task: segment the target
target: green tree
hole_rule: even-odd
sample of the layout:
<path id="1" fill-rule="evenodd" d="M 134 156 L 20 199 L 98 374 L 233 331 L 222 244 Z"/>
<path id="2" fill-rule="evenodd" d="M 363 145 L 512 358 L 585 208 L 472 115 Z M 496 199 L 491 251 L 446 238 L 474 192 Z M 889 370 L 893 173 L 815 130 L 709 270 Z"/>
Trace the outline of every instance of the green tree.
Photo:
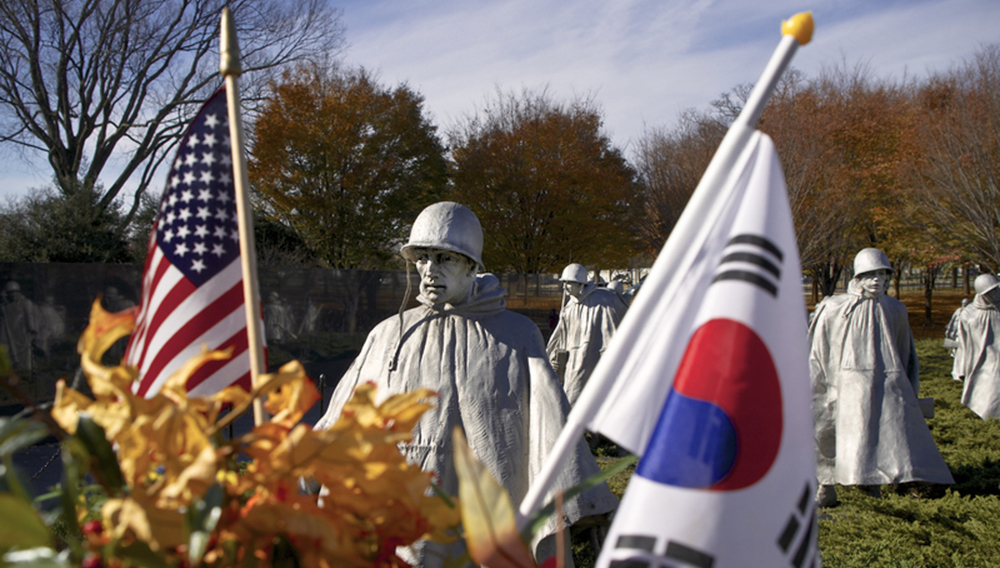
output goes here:
<path id="1" fill-rule="evenodd" d="M 454 165 L 454 199 L 473 209 L 482 223 L 485 231 L 484 262 L 490 270 L 529 273 L 557 271 L 569 262 L 605 266 L 622 266 L 638 251 L 637 227 L 642 205 L 636 172 L 602 131 L 602 113 L 590 99 L 579 99 L 569 103 L 557 103 L 545 92 L 524 91 L 521 96 L 498 92 L 482 111 L 466 119 L 448 134 Z"/>
<path id="2" fill-rule="evenodd" d="M 289 227 L 263 215 L 258 211 L 254 211 L 254 225 L 255 243 L 258 267 L 265 268 L 288 266 L 309 266 L 314 264 L 314 260 L 305 241 Z"/>
<path id="3" fill-rule="evenodd" d="M 327 6 L 325 0 L 282 1 L 278 0 L 5 0 L 0 3 L 0 142 L 29 156 L 45 156 L 53 169 L 56 190 L 64 196 L 97 194 L 90 211 L 95 224 L 115 203 L 130 181 L 137 182 L 130 210 L 124 216 L 129 222 L 141 206 L 141 197 L 157 168 L 183 134 L 192 115 L 221 82 L 218 73 L 219 24 L 222 7 L 228 4 L 233 12 L 242 53 L 244 99 L 254 100 L 269 75 L 289 63 L 336 52 L 344 44 L 339 12 Z M 114 159 L 120 168 L 111 179 L 100 179 Z"/>
<path id="4" fill-rule="evenodd" d="M 140 203 L 128 226 L 127 237 L 131 257 L 135 263 L 144 264 L 147 256 L 149 240 L 153 224 L 159 212 L 161 194 L 146 192 L 140 197 Z"/>
<path id="5" fill-rule="evenodd" d="M 391 89 L 382 86 L 365 70 L 348 71 L 312 66 L 286 73 L 280 83 L 276 83 L 255 124 L 249 174 L 261 215 L 294 231 L 318 259 L 333 268 L 381 268 L 391 264 L 394 248 L 421 209 L 441 196 L 447 184 L 447 163 L 435 128 L 423 114 L 423 98 L 404 84 Z"/>
<path id="6" fill-rule="evenodd" d="M 0 211 L 0 262 L 66 262 L 125 263 L 134 261 L 123 214 L 116 203 L 94 215 L 95 205 L 101 198 L 100 187 L 92 190 L 81 189 L 68 196 L 51 189 L 40 191 L 20 201 L 11 202 Z"/>

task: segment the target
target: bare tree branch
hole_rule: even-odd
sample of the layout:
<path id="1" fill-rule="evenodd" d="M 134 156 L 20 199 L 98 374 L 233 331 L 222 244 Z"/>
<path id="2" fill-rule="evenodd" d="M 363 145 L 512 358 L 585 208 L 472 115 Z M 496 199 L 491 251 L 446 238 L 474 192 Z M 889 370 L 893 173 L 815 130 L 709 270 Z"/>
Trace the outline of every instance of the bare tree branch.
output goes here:
<path id="1" fill-rule="evenodd" d="M 218 88 L 218 31 L 221 8 L 227 4 L 233 10 L 241 46 L 244 75 L 243 89 L 251 110 L 255 108 L 269 79 L 289 63 L 335 55 L 345 44 L 339 12 L 322 0 L 287 2 L 274 0 L 7 0 L 0 4 L 0 142 L 47 154 L 59 192 L 66 196 L 94 188 L 112 160 L 124 160 L 121 173 L 114 180 L 105 180 L 98 210 L 108 209 L 134 174 L 139 174 L 135 202 L 149 186 L 151 175 L 183 133 L 187 121 L 210 92 Z"/>

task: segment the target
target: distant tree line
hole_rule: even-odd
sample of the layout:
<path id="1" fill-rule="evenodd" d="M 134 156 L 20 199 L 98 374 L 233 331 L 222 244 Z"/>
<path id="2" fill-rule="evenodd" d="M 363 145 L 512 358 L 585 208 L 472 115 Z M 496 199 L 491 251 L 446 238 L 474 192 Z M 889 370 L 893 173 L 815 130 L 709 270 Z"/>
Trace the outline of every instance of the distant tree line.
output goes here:
<path id="1" fill-rule="evenodd" d="M 1000 265 L 1000 45 L 984 46 L 962 65 L 924 79 L 898 83 L 877 79 L 864 66 L 831 68 L 810 79 L 793 69 L 785 74 L 757 127 L 774 139 L 783 168 L 794 216 L 803 269 L 812 277 L 817 293 L 831 294 L 859 248 L 874 246 L 885 250 L 895 265 L 897 289 L 901 271 L 911 266 L 923 270 L 928 315 L 934 280 L 943 267 L 964 265 L 995 272 Z M 686 113 L 675 128 L 648 131 L 640 143 L 635 157 L 648 207 L 639 229 L 646 249 L 654 250 L 663 243 L 730 122 L 736 117 L 750 89 L 742 84 L 712 103 L 712 110 Z"/>

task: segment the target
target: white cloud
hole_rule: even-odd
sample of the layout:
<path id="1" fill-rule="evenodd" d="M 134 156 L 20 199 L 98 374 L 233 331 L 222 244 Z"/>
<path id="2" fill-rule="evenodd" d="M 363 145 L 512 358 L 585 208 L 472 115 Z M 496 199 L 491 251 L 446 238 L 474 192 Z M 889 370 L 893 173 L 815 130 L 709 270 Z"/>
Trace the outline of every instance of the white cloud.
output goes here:
<path id="1" fill-rule="evenodd" d="M 621 146 L 641 135 L 643 125 L 660 126 L 672 124 L 679 112 L 692 107 L 701 107 L 738 84 L 756 80 L 778 42 L 780 21 L 800 9 L 798 2 L 741 2 L 736 0 L 687 2 L 525 1 L 427 2 L 416 8 L 405 2 L 349 2 L 344 10 L 350 44 L 347 61 L 377 70 L 385 82 L 406 82 L 423 94 L 436 122 L 445 127 L 476 108 L 497 85 L 506 90 L 546 86 L 558 97 L 592 93 L 605 110 L 606 127 Z M 928 70 L 940 70 L 974 52 L 980 44 L 1000 40 L 1000 4 L 991 0 L 932 0 L 917 2 L 824 1 L 812 3 L 817 27 L 813 43 L 800 50 L 792 64 L 812 75 L 824 65 L 867 60 L 877 76 L 925 75 Z"/>

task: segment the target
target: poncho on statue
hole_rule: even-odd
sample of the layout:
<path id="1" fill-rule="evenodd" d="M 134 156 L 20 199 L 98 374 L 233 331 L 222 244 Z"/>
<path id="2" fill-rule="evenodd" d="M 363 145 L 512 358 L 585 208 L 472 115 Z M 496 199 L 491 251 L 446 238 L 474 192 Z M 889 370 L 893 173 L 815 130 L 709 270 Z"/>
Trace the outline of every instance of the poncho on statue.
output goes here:
<path id="1" fill-rule="evenodd" d="M 530 319 L 505 309 L 504 291 L 493 274 L 477 275 L 470 299 L 465 304 L 436 307 L 421 296 L 422 305 L 382 321 L 370 334 L 361 351 L 336 388 L 326 414 L 317 424 L 318 429 L 332 426 L 357 385 L 369 380 L 377 385 L 379 398 L 419 388 L 429 388 L 438 391 L 435 407 L 425 413 L 404 450 L 410 461 L 437 475 L 437 481 L 446 493 L 457 495 L 458 485 L 452 458 L 452 429 L 461 426 L 475 455 L 507 489 L 515 505 L 522 500 L 564 424 L 570 407 L 546 358 L 540 331 Z M 616 509 L 617 500 L 604 483 L 567 502 L 564 512 L 570 524 L 584 516 L 605 513 Z M 556 486 L 567 490 L 600 470 L 581 437 L 574 456 L 565 464 Z M 435 543 L 425 543 L 417 558 L 423 566 L 434 565 L 455 551 Z M 554 519 L 535 538 L 535 543 L 555 530 Z"/>
<path id="2" fill-rule="evenodd" d="M 955 352 L 952 375 L 957 380 L 964 380 L 962 403 L 985 420 L 991 417 L 1000 418 L 1000 359 L 1000 346 L 997 342 L 1000 335 L 1000 311 L 983 298 L 981 294 L 977 294 L 971 305 L 962 310 L 957 327 L 957 338 L 958 346 Z"/>
<path id="3" fill-rule="evenodd" d="M 954 311 L 945 329 L 943 345 L 946 349 L 949 349 L 950 354 L 953 358 L 958 345 L 958 326 L 962 312 L 968 304 L 968 300 L 963 298 L 961 306 Z"/>
<path id="4" fill-rule="evenodd" d="M 817 447 L 817 476 L 820 484 L 873 485 L 918 481 L 953 483 L 952 477 L 936 446 L 918 405 L 919 378 L 917 357 L 905 306 L 894 298 L 883 295 L 876 298 L 865 298 L 856 280 L 852 280 L 846 294 L 829 297 L 818 304 L 812 317 L 809 332 L 811 345 L 810 366 L 814 392 L 814 412 Z"/>
<path id="5" fill-rule="evenodd" d="M 555 365 L 557 353 L 564 350 L 568 353 L 563 379 L 564 389 L 571 405 L 575 403 L 601 356 L 608 346 L 627 308 L 619 296 L 612 291 L 598 287 L 595 282 L 588 282 L 584 286 L 579 298 L 570 296 L 560 315 L 560 319 L 550 339 L 546 350 L 550 361 Z"/>

